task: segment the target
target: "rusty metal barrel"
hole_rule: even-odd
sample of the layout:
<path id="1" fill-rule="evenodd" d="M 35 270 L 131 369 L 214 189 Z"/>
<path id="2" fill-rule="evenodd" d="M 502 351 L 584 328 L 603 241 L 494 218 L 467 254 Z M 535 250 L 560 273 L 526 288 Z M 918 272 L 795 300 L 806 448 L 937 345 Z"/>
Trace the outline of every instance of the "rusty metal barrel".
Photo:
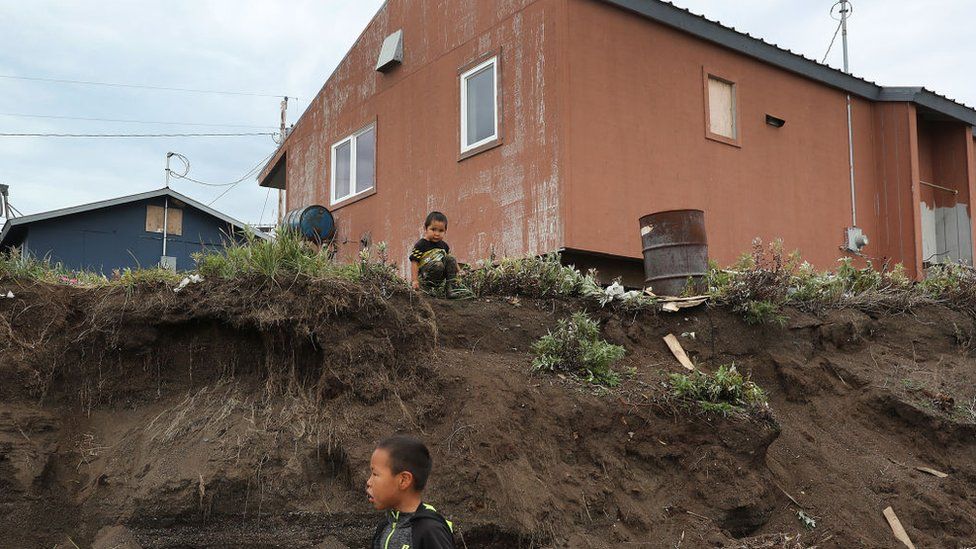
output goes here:
<path id="1" fill-rule="evenodd" d="M 678 296 L 682 294 L 690 283 L 695 292 L 703 292 L 708 265 L 707 241 L 704 222 L 704 212 L 695 209 L 665 211 L 646 215 L 640 218 L 640 230 L 643 249 L 645 282 L 656 295 Z"/>
<path id="2" fill-rule="evenodd" d="M 303 238 L 316 242 L 322 242 L 331 239 L 335 234 L 336 228 L 333 216 L 325 207 L 318 205 L 312 205 L 303 208 L 290 211 L 283 217 L 282 226 L 286 229 L 297 233 Z"/>

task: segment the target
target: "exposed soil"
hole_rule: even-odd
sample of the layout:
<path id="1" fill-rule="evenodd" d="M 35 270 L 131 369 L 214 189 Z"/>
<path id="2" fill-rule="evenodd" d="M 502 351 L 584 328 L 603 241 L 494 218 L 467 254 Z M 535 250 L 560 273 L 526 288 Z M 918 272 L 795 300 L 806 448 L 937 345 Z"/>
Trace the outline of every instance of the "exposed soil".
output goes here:
<path id="1" fill-rule="evenodd" d="M 347 283 L 298 280 L 281 284 L 264 281 L 202 282 L 177 293 L 165 287 L 79 289 L 0 279 L 0 295 L 12 289 L 15 299 L 0 299 L 0 547 L 319 547 L 365 547 L 377 519 L 363 493 L 369 456 L 377 440 L 398 430 L 416 433 L 428 442 L 436 463 L 426 498 L 458 524 L 461 548 L 565 547 L 897 547 L 881 510 L 892 505 L 917 547 L 976 547 L 976 323 L 968 316 L 940 307 L 921 308 L 910 315 L 872 317 L 849 309 L 816 316 L 793 312 L 786 328 L 751 326 L 721 308 L 702 307 L 670 315 L 603 310 L 582 302 L 521 299 L 434 301 L 403 291 L 384 296 Z M 587 306 L 601 320 L 605 337 L 629 350 L 618 370 L 634 369 L 619 388 L 607 392 L 557 376 L 530 373 L 530 345 L 562 317 Z M 772 417 L 711 417 L 666 396 L 666 374 L 681 370 L 660 338 L 675 333 L 694 360 L 707 371 L 732 361 L 769 392 Z M 817 525 L 808 530 L 797 516 L 801 508 Z M 948 473 L 943 479 L 918 470 L 919 465 Z"/>

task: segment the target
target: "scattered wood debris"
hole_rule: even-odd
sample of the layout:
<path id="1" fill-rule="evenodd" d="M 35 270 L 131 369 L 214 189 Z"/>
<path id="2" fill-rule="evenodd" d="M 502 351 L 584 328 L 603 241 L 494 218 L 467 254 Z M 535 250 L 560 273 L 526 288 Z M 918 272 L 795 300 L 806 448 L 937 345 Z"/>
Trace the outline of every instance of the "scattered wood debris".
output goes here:
<path id="1" fill-rule="evenodd" d="M 668 346 L 672 353 L 682 366 L 691 371 L 695 371 L 695 366 L 685 352 L 677 338 L 673 334 L 669 334 L 663 338 L 665 342 Z"/>
<path id="2" fill-rule="evenodd" d="M 914 468 L 919 471 L 924 472 L 930 474 L 939 478 L 947 478 L 949 474 L 927 467 L 918 466 Z"/>
<path id="3" fill-rule="evenodd" d="M 883 513 L 889 524 L 895 537 L 907 547 L 910 549 L 915 549 L 915 547 L 894 511 L 890 506 L 883 510 Z"/>
<path id="4" fill-rule="evenodd" d="M 682 309 L 696 307 L 704 303 L 708 300 L 708 296 L 703 295 L 686 297 L 655 296 L 649 289 L 645 289 L 645 294 L 656 298 L 661 305 L 661 309 L 666 312 L 676 312 Z"/>

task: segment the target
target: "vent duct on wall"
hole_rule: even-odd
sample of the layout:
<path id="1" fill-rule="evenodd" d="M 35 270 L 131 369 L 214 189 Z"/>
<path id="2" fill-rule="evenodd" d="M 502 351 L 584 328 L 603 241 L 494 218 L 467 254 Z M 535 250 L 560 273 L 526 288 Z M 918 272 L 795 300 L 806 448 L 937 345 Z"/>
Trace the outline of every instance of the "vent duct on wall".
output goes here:
<path id="1" fill-rule="evenodd" d="M 380 72 L 388 72 L 403 62 L 403 35 L 402 28 L 386 37 L 383 43 L 376 65 L 376 70 Z"/>

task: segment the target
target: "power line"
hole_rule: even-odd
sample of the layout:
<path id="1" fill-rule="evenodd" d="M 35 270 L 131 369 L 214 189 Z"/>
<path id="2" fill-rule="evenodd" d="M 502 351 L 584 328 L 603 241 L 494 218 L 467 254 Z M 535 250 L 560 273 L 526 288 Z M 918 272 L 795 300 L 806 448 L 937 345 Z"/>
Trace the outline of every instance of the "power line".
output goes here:
<path id="1" fill-rule="evenodd" d="M 0 137 L 41 137 L 64 138 L 172 138 L 195 137 L 238 137 L 261 136 L 272 136 L 277 135 L 277 132 L 252 132 L 248 133 L 177 133 L 155 134 L 78 134 L 56 133 L 0 133 Z"/>
<path id="2" fill-rule="evenodd" d="M 272 190 L 270 186 L 267 191 L 266 196 L 259 221 L 259 226 L 263 225 L 263 220 L 270 195 L 271 190 Z"/>
<path id="3" fill-rule="evenodd" d="M 218 200 L 224 196 L 242 182 L 250 176 L 266 163 L 271 158 L 272 158 L 277 151 L 272 151 L 269 155 L 264 158 L 248 171 L 248 172 L 235 182 L 231 183 L 229 187 L 207 204 L 209 206 L 213 205 Z"/>
<path id="4" fill-rule="evenodd" d="M 171 153 L 185 164 L 185 169 L 181 175 L 170 170 L 170 176 L 178 179 L 182 179 L 205 186 L 216 187 L 232 187 L 244 181 L 273 156 L 277 150 L 275 150 L 263 159 L 240 178 L 234 181 L 225 183 L 217 183 L 201 181 L 187 176 L 190 170 L 190 163 L 188 158 L 181 154 L 177 153 Z"/>
<path id="5" fill-rule="evenodd" d="M 247 128 L 263 128 L 261 129 L 275 128 L 275 126 L 265 125 L 252 125 L 230 124 L 180 122 L 164 121 L 153 121 L 130 119 L 116 119 L 85 117 L 78 117 L 54 115 L 46 115 L 22 113 L 0 113 L 0 116 L 44 119 L 52 119 L 105 122 L 169 125 L 176 125 L 210 127 Z"/>
<path id="6" fill-rule="evenodd" d="M 821 64 L 825 64 L 831 50 L 842 27 L 842 23 L 838 23 L 836 30 L 821 62 Z"/>
<path id="7" fill-rule="evenodd" d="M 0 74 L 0 78 L 7 79 L 41 82 L 98 86 L 115 87 L 177 92 L 243 96 L 266 97 L 273 97 L 278 98 L 286 96 L 292 99 L 301 99 L 296 97 L 285 94 L 273 94 L 237 91 L 213 90 L 188 88 L 157 86 L 134 84 L 79 80 L 33 77 Z"/>

